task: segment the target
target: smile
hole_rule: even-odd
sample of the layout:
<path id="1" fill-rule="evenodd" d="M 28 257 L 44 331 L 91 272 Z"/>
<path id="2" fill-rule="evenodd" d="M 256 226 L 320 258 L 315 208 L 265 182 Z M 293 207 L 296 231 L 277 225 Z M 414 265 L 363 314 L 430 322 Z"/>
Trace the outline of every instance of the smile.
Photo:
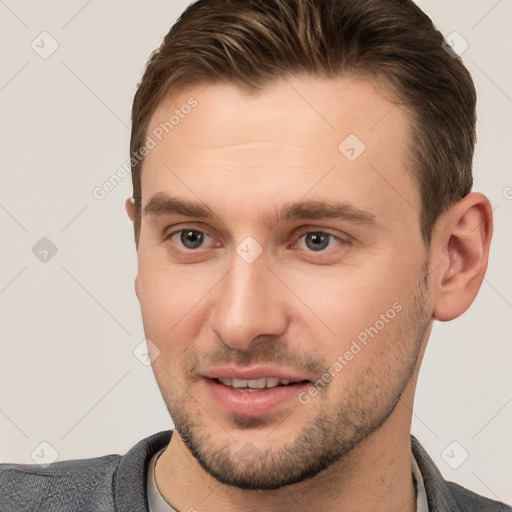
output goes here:
<path id="1" fill-rule="evenodd" d="M 286 386 L 294 383 L 288 379 L 284 379 L 275 377 L 270 377 L 248 380 L 233 378 L 226 378 L 220 377 L 216 379 L 216 380 L 226 386 L 227 386 L 243 390 L 253 390 L 269 388 L 274 388 L 278 386 Z"/>

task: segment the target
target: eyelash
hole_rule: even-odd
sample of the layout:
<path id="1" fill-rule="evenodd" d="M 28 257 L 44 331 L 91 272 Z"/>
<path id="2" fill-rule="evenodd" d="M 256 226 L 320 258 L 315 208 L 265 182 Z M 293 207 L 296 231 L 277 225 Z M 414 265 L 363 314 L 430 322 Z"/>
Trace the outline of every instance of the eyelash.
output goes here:
<path id="1" fill-rule="evenodd" d="M 338 236 L 333 234 L 328 231 L 322 230 L 309 230 L 307 231 L 303 231 L 297 239 L 297 241 L 293 244 L 293 248 L 295 248 L 303 237 L 309 234 L 318 234 L 327 235 L 330 239 L 338 242 L 337 246 L 350 243 L 348 240 L 344 240 Z M 175 231 L 164 237 L 164 241 L 167 240 L 171 240 L 176 235 L 181 235 L 181 233 L 188 231 L 205 235 L 213 240 L 214 238 L 207 233 L 207 232 L 196 229 L 190 228 L 184 228 Z M 204 247 L 200 247 L 195 249 L 181 248 L 176 250 L 187 253 L 192 253 L 199 252 Z M 328 252 L 329 248 L 317 251 L 304 249 L 300 249 L 312 254 L 319 253 L 324 253 Z M 180 242 L 173 242 L 176 243 L 182 243 Z"/>

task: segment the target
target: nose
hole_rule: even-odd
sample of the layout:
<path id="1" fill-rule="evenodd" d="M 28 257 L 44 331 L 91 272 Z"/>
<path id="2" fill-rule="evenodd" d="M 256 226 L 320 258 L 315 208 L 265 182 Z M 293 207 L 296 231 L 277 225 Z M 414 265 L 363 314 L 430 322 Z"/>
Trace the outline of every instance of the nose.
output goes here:
<path id="1" fill-rule="evenodd" d="M 261 256 L 254 262 L 248 263 L 235 253 L 231 269 L 224 278 L 217 290 L 216 304 L 211 317 L 211 328 L 226 345 L 239 350 L 247 350 L 252 340 L 261 335 L 274 336 L 282 336 L 287 327 L 288 320 L 284 302 L 285 296 L 279 281 L 266 265 L 265 258 Z"/>

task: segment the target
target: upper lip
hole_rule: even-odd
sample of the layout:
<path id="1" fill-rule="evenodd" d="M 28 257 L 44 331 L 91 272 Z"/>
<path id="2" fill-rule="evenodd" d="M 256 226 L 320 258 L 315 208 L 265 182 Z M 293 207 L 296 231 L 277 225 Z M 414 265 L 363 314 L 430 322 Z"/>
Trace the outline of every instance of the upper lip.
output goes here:
<path id="1" fill-rule="evenodd" d="M 292 382 L 300 382 L 308 379 L 303 376 L 291 371 L 280 368 L 270 367 L 265 367 L 261 366 L 248 368 L 242 368 L 230 366 L 225 366 L 221 367 L 213 368 L 202 373 L 204 377 L 215 379 L 218 378 L 227 378 L 245 380 L 255 380 L 263 378 L 272 378 L 286 379 Z"/>

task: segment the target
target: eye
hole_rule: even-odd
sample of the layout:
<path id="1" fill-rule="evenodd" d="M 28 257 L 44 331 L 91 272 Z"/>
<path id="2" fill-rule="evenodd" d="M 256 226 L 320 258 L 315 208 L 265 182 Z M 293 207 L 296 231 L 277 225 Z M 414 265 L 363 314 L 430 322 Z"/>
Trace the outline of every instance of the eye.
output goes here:
<path id="1" fill-rule="evenodd" d="M 314 251 L 316 252 L 323 251 L 327 248 L 334 246 L 339 245 L 343 243 L 341 239 L 329 233 L 324 232 L 320 231 L 315 231 L 306 233 L 300 237 L 295 247 L 299 249 L 304 249 Z M 335 244 L 331 244 L 332 241 L 335 241 Z"/>
<path id="2" fill-rule="evenodd" d="M 173 242 L 179 245 L 180 244 L 187 249 L 192 250 L 200 248 L 205 240 L 209 239 L 214 240 L 205 233 L 201 231 L 190 229 L 185 229 L 172 233 L 169 237 Z"/>

